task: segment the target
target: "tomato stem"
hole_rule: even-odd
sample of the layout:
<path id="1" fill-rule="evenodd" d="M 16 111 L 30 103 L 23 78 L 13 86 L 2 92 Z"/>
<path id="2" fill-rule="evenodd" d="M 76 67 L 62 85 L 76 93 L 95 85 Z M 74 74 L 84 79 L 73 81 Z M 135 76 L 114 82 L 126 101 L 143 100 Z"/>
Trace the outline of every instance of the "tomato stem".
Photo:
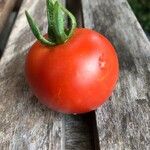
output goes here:
<path id="1" fill-rule="evenodd" d="M 48 39 L 45 38 L 40 31 L 37 24 L 36 23 L 32 18 L 26 10 L 25 13 L 29 24 L 34 35 L 41 43 L 45 45 L 52 46 L 64 43 L 71 37 L 76 27 L 76 19 L 71 12 L 70 12 L 56 0 L 46 0 L 47 7 L 47 11 L 48 29 Z M 69 17 L 71 22 L 71 27 L 69 30 L 65 25 L 65 19 L 66 19 L 65 15 Z"/>

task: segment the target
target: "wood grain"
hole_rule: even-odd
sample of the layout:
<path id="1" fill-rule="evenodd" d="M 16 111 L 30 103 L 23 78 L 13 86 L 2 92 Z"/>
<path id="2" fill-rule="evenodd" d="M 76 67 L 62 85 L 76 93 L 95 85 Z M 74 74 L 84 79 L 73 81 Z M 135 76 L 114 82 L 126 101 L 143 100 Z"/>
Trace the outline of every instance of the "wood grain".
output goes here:
<path id="1" fill-rule="evenodd" d="M 150 149 L 150 131 L 149 133 L 150 125 L 150 60 L 150 44 L 145 34 L 133 13 L 126 0 L 83 0 L 82 3 L 84 23 L 85 27 L 92 28 L 101 33 L 105 35 L 114 45 L 117 51 L 119 59 L 120 67 L 120 77 L 116 89 L 112 95 L 109 102 L 106 103 L 95 112 L 97 120 L 97 126 L 99 138 L 100 149 L 105 150 L 125 150 L 123 149 L 132 150 L 146 150 Z"/>
<path id="2" fill-rule="evenodd" d="M 9 18 L 7 17 L 11 14 L 10 13 L 14 7 L 16 2 L 16 0 L 0 0 L 0 32 L 1 32 L 5 24 L 7 19 Z"/>

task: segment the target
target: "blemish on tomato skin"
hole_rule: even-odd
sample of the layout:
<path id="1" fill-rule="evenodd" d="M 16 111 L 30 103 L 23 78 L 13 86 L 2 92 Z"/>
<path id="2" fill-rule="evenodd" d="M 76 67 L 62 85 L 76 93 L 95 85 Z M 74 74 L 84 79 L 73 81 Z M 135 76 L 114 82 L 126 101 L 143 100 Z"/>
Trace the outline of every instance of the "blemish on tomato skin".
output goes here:
<path id="1" fill-rule="evenodd" d="M 105 66 L 106 62 L 101 62 L 100 65 L 101 68 L 105 68 Z"/>
<path id="2" fill-rule="evenodd" d="M 99 65 L 101 69 L 104 69 L 106 65 L 106 62 L 102 60 L 102 57 L 100 55 L 98 62 L 99 60 Z"/>

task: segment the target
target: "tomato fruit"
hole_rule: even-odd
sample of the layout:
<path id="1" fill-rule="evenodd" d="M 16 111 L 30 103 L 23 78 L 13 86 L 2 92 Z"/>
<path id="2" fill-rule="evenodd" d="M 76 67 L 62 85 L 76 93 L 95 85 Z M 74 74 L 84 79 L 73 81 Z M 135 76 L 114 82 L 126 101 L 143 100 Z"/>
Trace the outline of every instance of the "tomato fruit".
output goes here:
<path id="1" fill-rule="evenodd" d="M 31 88 L 40 101 L 50 108 L 54 110 L 66 113 L 82 113 L 90 111 L 95 109 L 108 99 L 112 92 L 116 84 L 118 77 L 118 62 L 115 50 L 108 40 L 103 36 L 99 34 L 94 31 L 87 29 L 82 28 L 76 30 L 72 37 L 65 43 L 57 46 L 51 47 L 44 46 L 40 42 L 36 42 L 31 48 L 27 56 L 26 61 L 25 67 L 26 77 L 29 84 Z"/>
<path id="2" fill-rule="evenodd" d="M 25 74 L 27 81 L 33 92 L 38 98 L 40 102 L 44 104 L 51 109 L 57 111 L 64 113 L 72 114 L 85 113 L 94 110 L 106 101 L 110 96 L 115 87 L 118 77 L 119 69 L 117 56 L 115 50 L 109 41 L 102 35 L 92 30 L 84 28 L 76 28 L 74 32 L 70 38 L 64 43 L 52 46 L 45 45 L 38 41 L 32 46 L 27 55 L 25 63 Z M 48 38 L 47 34 L 44 38 Z"/>

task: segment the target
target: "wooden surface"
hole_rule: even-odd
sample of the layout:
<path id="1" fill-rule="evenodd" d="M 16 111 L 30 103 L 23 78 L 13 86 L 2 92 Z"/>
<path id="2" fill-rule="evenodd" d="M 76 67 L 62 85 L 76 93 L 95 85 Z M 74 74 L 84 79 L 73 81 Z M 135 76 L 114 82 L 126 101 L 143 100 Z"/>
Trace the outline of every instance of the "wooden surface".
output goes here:
<path id="1" fill-rule="evenodd" d="M 120 69 L 120 78 L 117 87 L 110 100 L 96 111 L 97 126 L 99 135 L 99 140 L 100 148 L 106 150 L 125 150 L 123 149 L 132 150 L 146 150 L 150 149 L 150 131 L 149 133 L 150 125 L 150 60 L 150 44 L 147 38 L 136 19 L 128 4 L 126 0 L 91 0 L 83 0 L 82 3 L 84 24 L 86 28 L 87 27 L 92 28 L 101 33 L 105 35 L 114 45 L 117 51 L 119 57 Z"/>
<path id="2" fill-rule="evenodd" d="M 2 29 L 4 26 L 6 22 L 6 20 L 7 20 L 10 13 L 15 5 L 15 4 L 17 0 L 0 0 L 0 31 L 1 33 Z"/>
<path id="3" fill-rule="evenodd" d="M 150 91 L 150 46 L 149 42 L 140 26 L 127 3 L 125 0 L 82 0 L 84 1 L 74 0 L 72 3 L 67 0 L 68 7 L 72 10 L 73 6 L 79 11 L 73 9 L 79 21 L 79 25 L 84 25 L 104 34 L 114 45 L 118 53 L 120 65 L 120 78 L 116 89 L 109 101 L 101 107 L 95 112 L 90 113 L 83 115 L 65 115 L 51 111 L 39 103 L 37 99 L 30 90 L 27 85 L 24 76 L 24 61 L 26 53 L 35 40 L 33 35 L 30 30 L 25 17 L 24 12 L 27 9 L 37 21 L 44 34 L 47 30 L 47 24 L 45 4 L 45 0 L 38 0 L 34 1 L 28 0 L 24 0 L 3 55 L 0 61 L 0 150 L 84 150 L 95 150 L 99 149 L 106 150 L 146 150 L 150 149 L 150 135 L 149 131 L 150 125 L 149 119 L 150 115 L 149 109 Z M 82 7 L 75 7 L 82 3 Z M 83 11 L 83 18 L 81 14 L 81 8 Z"/>

